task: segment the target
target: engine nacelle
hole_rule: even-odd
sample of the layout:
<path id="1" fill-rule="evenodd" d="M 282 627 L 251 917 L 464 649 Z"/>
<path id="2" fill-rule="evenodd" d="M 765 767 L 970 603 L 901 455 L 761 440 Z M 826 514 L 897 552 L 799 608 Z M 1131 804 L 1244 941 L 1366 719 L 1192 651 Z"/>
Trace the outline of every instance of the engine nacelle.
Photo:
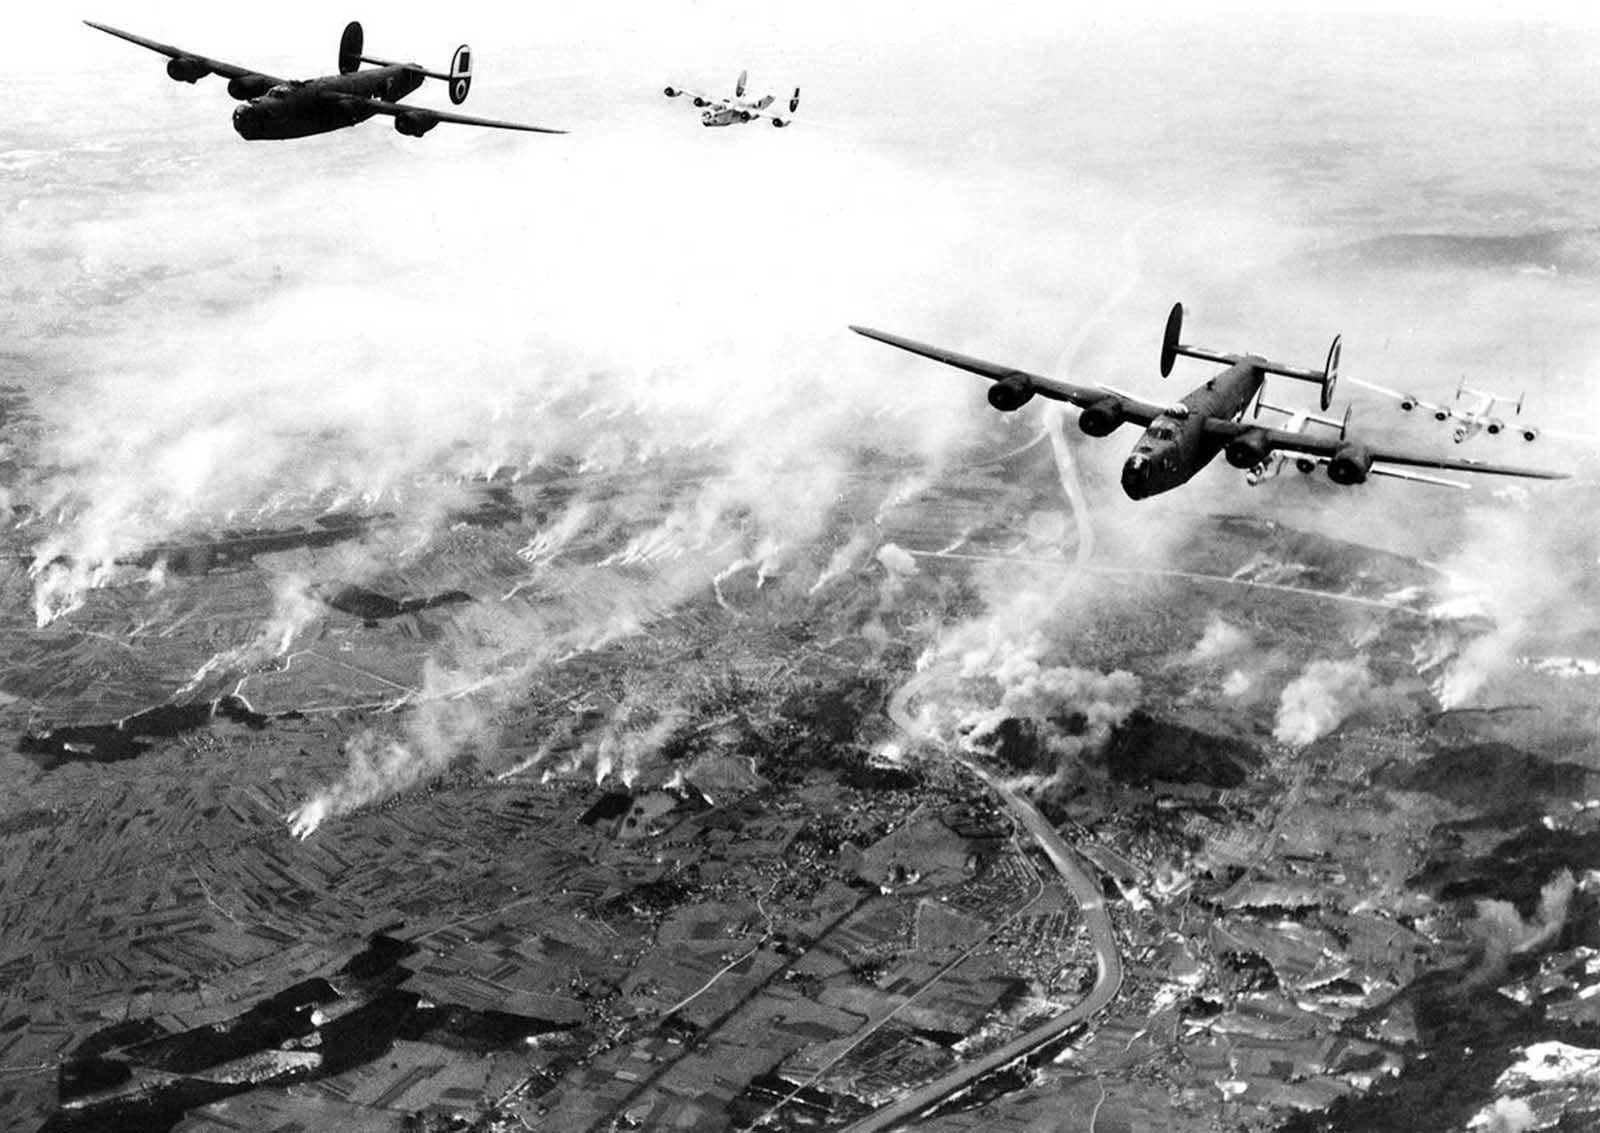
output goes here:
<path id="1" fill-rule="evenodd" d="M 1504 430 L 1504 423 L 1501 419 L 1491 418 L 1485 422 L 1485 430 L 1489 435 L 1494 436 L 1498 435 Z"/>
<path id="2" fill-rule="evenodd" d="M 708 100 L 698 96 L 693 99 L 693 105 L 698 108 L 702 108 L 708 105 Z"/>
<path id="3" fill-rule="evenodd" d="M 439 124 L 439 119 L 433 115 L 420 111 L 411 111 L 395 116 L 395 129 L 401 134 L 412 137 L 421 137 Z"/>
<path id="4" fill-rule="evenodd" d="M 1272 449 L 1264 430 L 1252 428 L 1242 433 L 1227 444 L 1224 451 L 1225 457 L 1229 464 L 1236 468 L 1243 469 L 1253 468 L 1262 463 L 1270 456 Z"/>
<path id="5" fill-rule="evenodd" d="M 1448 408 L 1441 407 L 1434 411 L 1434 416 L 1435 420 L 1443 422 L 1449 419 L 1451 414 Z"/>
<path id="6" fill-rule="evenodd" d="M 201 59 L 190 56 L 177 56 L 169 60 L 166 67 L 169 77 L 176 81 L 193 83 L 212 73 L 210 67 Z"/>
<path id="7" fill-rule="evenodd" d="M 1373 461 L 1373 457 L 1369 447 L 1354 441 L 1342 444 L 1328 463 L 1328 475 L 1333 482 L 1343 485 L 1351 485 L 1363 483 L 1368 477 Z"/>
<path id="8" fill-rule="evenodd" d="M 1080 428 L 1085 434 L 1096 437 L 1107 436 L 1125 422 L 1122 404 L 1118 399 L 1108 397 L 1085 407 L 1079 415 L 1078 423 Z"/>
<path id="9" fill-rule="evenodd" d="M 774 117 L 770 120 L 772 126 L 776 128 L 782 128 L 788 126 L 789 124 L 788 120 Z"/>
<path id="10" fill-rule="evenodd" d="M 1536 441 L 1540 435 L 1538 428 L 1531 426 L 1526 426 L 1521 429 L 1521 438 L 1528 442 Z"/>
<path id="11" fill-rule="evenodd" d="M 1409 412 L 1415 409 L 1418 403 L 1417 399 L 1413 395 L 1405 394 L 1399 399 L 1399 407 L 1402 411 Z"/>
<path id="12" fill-rule="evenodd" d="M 1034 390 L 1027 378 L 1020 375 L 1013 375 L 992 385 L 987 394 L 988 403 L 997 410 L 1004 412 L 1014 412 L 1022 407 L 1034 397 Z"/>
<path id="13" fill-rule="evenodd" d="M 666 97 L 671 98 L 678 97 L 681 92 L 670 85 L 665 87 L 663 92 Z"/>
<path id="14" fill-rule="evenodd" d="M 228 94 L 236 100 L 245 101 L 259 97 L 267 93 L 274 84 L 273 80 L 266 76 L 255 74 L 249 74 L 230 79 L 227 86 Z"/>

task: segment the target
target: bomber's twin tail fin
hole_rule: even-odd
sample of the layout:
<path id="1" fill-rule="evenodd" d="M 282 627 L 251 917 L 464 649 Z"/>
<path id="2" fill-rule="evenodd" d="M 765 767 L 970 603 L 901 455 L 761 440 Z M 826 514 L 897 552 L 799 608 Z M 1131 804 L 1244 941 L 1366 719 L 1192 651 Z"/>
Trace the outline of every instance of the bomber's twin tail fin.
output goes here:
<path id="1" fill-rule="evenodd" d="M 362 25 L 357 21 L 350 21 L 342 33 L 338 54 L 338 69 L 340 74 L 349 74 L 359 69 L 362 59 L 364 40 Z"/>
<path id="2" fill-rule="evenodd" d="M 471 48 L 464 43 L 455 50 L 449 71 L 444 73 L 417 68 L 424 76 L 447 81 L 450 101 L 456 105 L 463 104 L 471 88 Z M 338 56 L 338 69 L 341 74 L 350 74 L 358 70 L 363 63 L 384 66 L 398 65 L 392 61 L 366 56 L 364 52 L 364 31 L 359 21 L 351 21 L 345 28 L 341 38 Z"/>
<path id="3" fill-rule="evenodd" d="M 448 92 L 452 104 L 459 105 L 465 101 L 470 90 L 472 78 L 471 67 L 472 52 L 468 45 L 463 44 L 458 47 L 453 55 L 448 79 Z"/>
<path id="4" fill-rule="evenodd" d="M 1180 342 L 1184 312 L 1182 304 L 1176 303 L 1169 314 L 1163 337 L 1160 361 L 1160 374 L 1164 377 L 1169 375 L 1177 354 L 1230 365 L 1246 361 L 1264 372 L 1315 383 L 1321 386 L 1320 407 L 1325 413 L 1331 406 L 1339 371 L 1343 339 L 1337 334 L 1331 343 L 1324 367 L 1321 371 L 1289 366 L 1258 357 L 1224 353 L 1208 348 Z"/>

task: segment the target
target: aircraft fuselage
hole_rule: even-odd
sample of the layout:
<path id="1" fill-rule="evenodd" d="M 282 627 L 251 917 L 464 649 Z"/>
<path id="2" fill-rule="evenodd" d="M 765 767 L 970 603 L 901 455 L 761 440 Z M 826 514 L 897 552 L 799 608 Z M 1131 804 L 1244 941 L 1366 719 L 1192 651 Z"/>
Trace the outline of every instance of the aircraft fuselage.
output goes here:
<path id="1" fill-rule="evenodd" d="M 702 125 L 706 127 L 719 127 L 747 123 L 774 101 L 774 96 L 769 94 L 756 101 L 750 102 L 738 99 L 714 104 L 703 112 L 701 117 Z"/>
<path id="2" fill-rule="evenodd" d="M 420 69 L 404 65 L 384 66 L 275 86 L 262 95 L 241 103 L 233 112 L 234 129 L 246 140 L 279 140 L 306 137 L 355 125 L 372 117 L 375 112 L 360 105 L 360 100 L 373 98 L 395 103 L 420 87 L 426 78 Z M 332 98 L 328 95 L 342 95 L 348 98 Z"/>
<path id="3" fill-rule="evenodd" d="M 719 127 L 748 122 L 752 116 L 748 113 L 731 105 L 725 105 L 708 109 L 703 112 L 701 119 L 703 127 Z"/>
<path id="4" fill-rule="evenodd" d="M 1217 374 L 1181 399 L 1182 413 L 1166 412 L 1152 421 L 1130 453 L 1122 469 L 1121 484 L 1128 497 L 1137 500 L 1170 490 L 1187 482 L 1223 450 L 1226 438 L 1207 435 L 1203 427 L 1207 418 L 1237 420 L 1257 394 L 1266 375 L 1249 356 Z"/>

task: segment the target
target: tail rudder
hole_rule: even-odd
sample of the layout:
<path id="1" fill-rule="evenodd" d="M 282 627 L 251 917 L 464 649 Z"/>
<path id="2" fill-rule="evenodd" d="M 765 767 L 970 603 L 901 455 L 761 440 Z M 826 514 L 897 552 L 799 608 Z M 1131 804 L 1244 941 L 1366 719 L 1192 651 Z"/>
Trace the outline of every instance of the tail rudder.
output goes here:
<path id="1" fill-rule="evenodd" d="M 1168 377 L 1178 354 L 1228 365 L 1247 363 L 1263 373 L 1275 374 L 1320 385 L 1320 407 L 1323 412 L 1330 410 L 1339 373 L 1342 350 L 1342 336 L 1334 335 L 1323 367 L 1321 371 L 1289 366 L 1253 355 L 1241 356 L 1181 342 L 1184 309 L 1181 303 L 1175 303 L 1169 314 L 1163 334 L 1159 370 L 1162 377 Z"/>
<path id="2" fill-rule="evenodd" d="M 456 50 L 452 58 L 448 81 L 449 98 L 454 105 L 461 105 L 466 99 L 470 90 L 472 78 L 471 70 L 472 50 L 467 44 L 461 44 Z"/>
<path id="3" fill-rule="evenodd" d="M 741 70 L 736 82 L 735 93 L 735 97 L 743 97 L 746 88 L 748 75 L 747 70 Z"/>
<path id="4" fill-rule="evenodd" d="M 794 90 L 793 94 L 789 102 L 789 111 L 791 114 L 797 112 L 800 99 L 800 88 L 797 86 Z"/>
<path id="5" fill-rule="evenodd" d="M 364 45 L 364 34 L 360 21 L 350 21 L 342 33 L 338 54 L 338 69 L 340 74 L 350 74 L 359 69 Z"/>

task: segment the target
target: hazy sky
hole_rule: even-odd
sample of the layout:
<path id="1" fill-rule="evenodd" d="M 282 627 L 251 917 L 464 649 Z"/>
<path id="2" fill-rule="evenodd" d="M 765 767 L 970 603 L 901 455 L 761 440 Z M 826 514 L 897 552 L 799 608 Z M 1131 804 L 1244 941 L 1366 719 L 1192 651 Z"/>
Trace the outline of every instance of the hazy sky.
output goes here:
<path id="1" fill-rule="evenodd" d="M 332 70 L 342 18 L 309 3 L 247 8 L 146 2 L 48 18 L 41 7 L 8 18 L 14 66 L 0 81 L 0 219 L 8 249 L 8 374 L 41 394 L 42 474 L 26 491 L 64 517 L 41 545 L 91 560 L 271 505 L 360 491 L 375 499 L 423 475 L 565 456 L 600 464 L 711 451 L 729 479 L 657 505 L 674 533 L 736 530 L 748 549 L 813 541 L 851 459 L 841 438 L 916 457 L 931 473 L 973 437 L 1024 438 L 1038 427 L 1032 408 L 1006 423 L 988 411 L 974 382 L 848 335 L 860 321 L 1047 372 L 1171 396 L 1206 373 L 1187 363 L 1165 387 L 1153 372 L 1160 324 L 1173 299 L 1187 302 L 1195 340 L 1314 366 L 1342 330 L 1346 372 L 1446 399 L 1460 377 L 1528 395 L 1528 416 L 1570 426 L 1597 416 L 1600 34 L 1583 5 L 1436 5 L 1182 6 L 766 5 L 388 6 L 365 20 L 369 51 L 444 67 L 456 42 L 474 44 L 477 81 L 467 111 L 571 128 L 569 137 L 527 137 L 441 127 L 422 140 L 399 137 L 385 121 L 298 143 L 245 143 L 232 132 L 221 82 L 171 83 L 160 58 L 80 25 L 79 14 L 232 61 L 299 77 Z M 1247 494 L 1232 469 L 1213 468 L 1192 490 L 1135 506 L 1109 485 L 1095 499 L 1108 524 L 1174 525 L 1198 509 L 1276 509 L 1368 541 L 1452 554 L 1481 526 L 1539 547 L 1536 515 L 1481 492 L 1470 500 L 1386 483 L 1349 493 L 1293 482 Z M 704 131 L 687 105 L 660 97 L 667 80 L 722 90 L 747 66 L 755 91 L 803 87 L 802 126 Z M 1449 440 L 1347 386 L 1360 428 L 1444 450 Z M 1585 453 L 1478 443 L 1474 453 L 1587 467 Z M 1132 436 L 1078 445 L 1091 469 L 1114 471 Z M 1593 487 L 1566 486 L 1542 497 L 1585 508 Z M 1593 534 L 1550 553 L 1592 564 Z M 1422 233 L 1443 242 L 1385 244 Z"/>

